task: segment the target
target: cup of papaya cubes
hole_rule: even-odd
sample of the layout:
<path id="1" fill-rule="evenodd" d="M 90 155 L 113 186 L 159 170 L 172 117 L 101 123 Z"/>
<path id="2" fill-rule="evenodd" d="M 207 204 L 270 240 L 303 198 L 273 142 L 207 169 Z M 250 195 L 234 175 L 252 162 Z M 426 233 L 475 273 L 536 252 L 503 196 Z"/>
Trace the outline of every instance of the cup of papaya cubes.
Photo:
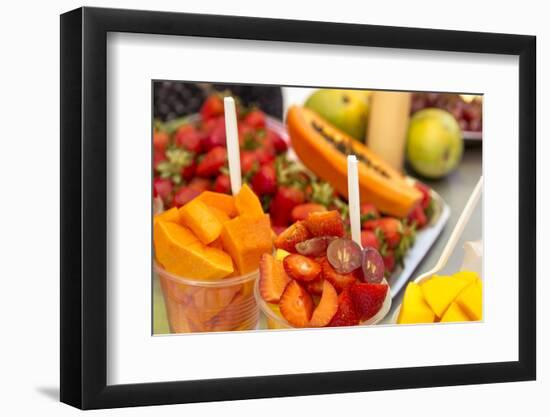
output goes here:
<path id="1" fill-rule="evenodd" d="M 186 204 L 178 208 L 174 207 L 154 217 L 153 237 L 155 257 L 154 267 L 159 279 L 165 303 L 171 333 L 208 332 L 248 330 L 257 328 L 259 316 L 258 306 L 254 296 L 254 285 L 257 278 L 260 259 L 264 253 L 272 253 L 273 237 L 269 216 L 263 212 L 260 201 L 248 185 L 243 185 L 238 194 L 234 196 L 209 191 L 205 191 Z"/>

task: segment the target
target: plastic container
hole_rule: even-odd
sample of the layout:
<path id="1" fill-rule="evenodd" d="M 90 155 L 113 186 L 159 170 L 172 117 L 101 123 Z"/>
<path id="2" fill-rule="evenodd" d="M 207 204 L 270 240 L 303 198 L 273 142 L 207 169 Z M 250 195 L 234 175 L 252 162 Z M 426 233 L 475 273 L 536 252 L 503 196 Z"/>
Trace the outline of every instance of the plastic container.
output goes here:
<path id="1" fill-rule="evenodd" d="M 174 275 L 164 270 L 160 265 L 155 262 L 154 267 L 158 275 L 165 303 L 169 326 L 172 333 L 209 332 L 249 330 L 256 329 L 259 318 L 259 312 L 254 293 L 254 286 L 259 274 L 258 270 L 246 275 L 210 281 L 190 279 Z"/>
<path id="2" fill-rule="evenodd" d="M 279 308 L 277 304 L 268 303 L 261 297 L 259 289 L 259 282 L 258 280 L 254 286 L 254 293 L 260 310 L 264 317 L 265 317 L 267 329 L 293 329 L 294 327 L 284 319 L 284 318 L 279 312 Z M 364 326 L 377 324 L 379 322 L 385 317 L 391 308 L 391 302 L 392 298 L 389 289 L 384 303 L 378 313 L 370 319 L 359 324 L 359 326 Z M 387 283 L 385 279 L 383 283 Z"/>

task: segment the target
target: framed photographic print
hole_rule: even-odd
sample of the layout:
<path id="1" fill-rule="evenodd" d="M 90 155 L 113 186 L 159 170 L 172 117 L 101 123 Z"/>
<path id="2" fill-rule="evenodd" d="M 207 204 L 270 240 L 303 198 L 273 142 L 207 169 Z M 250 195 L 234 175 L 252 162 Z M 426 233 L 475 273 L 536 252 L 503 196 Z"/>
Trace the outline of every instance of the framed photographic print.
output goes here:
<path id="1" fill-rule="evenodd" d="M 536 376 L 535 38 L 529 36 L 114 9 L 82 8 L 61 15 L 61 401 L 85 409 L 533 380 Z"/>

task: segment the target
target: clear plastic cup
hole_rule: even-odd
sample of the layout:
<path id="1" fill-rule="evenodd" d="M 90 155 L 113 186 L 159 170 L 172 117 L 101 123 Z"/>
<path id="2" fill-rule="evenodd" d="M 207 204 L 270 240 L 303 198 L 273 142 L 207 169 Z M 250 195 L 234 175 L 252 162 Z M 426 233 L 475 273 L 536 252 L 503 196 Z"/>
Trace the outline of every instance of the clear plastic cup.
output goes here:
<path id="1" fill-rule="evenodd" d="M 191 279 L 174 275 L 168 272 L 155 262 L 154 267 L 158 275 L 165 303 L 169 326 L 172 333 L 211 332 L 249 330 L 256 329 L 259 318 L 259 312 L 254 293 L 254 285 L 259 275 L 258 270 L 243 276 L 233 277 L 210 281 Z"/>
<path id="2" fill-rule="evenodd" d="M 259 289 L 259 279 L 254 286 L 254 293 L 260 310 L 265 318 L 267 327 L 269 329 L 292 329 L 295 327 L 288 323 L 280 313 L 279 308 L 277 304 L 268 303 L 261 297 Z M 360 323 L 359 326 L 373 325 L 379 323 L 388 313 L 391 308 L 391 302 L 392 298 L 389 289 L 388 290 L 387 295 L 381 308 L 376 315 L 365 321 Z M 387 283 L 384 279 L 383 283 Z"/>

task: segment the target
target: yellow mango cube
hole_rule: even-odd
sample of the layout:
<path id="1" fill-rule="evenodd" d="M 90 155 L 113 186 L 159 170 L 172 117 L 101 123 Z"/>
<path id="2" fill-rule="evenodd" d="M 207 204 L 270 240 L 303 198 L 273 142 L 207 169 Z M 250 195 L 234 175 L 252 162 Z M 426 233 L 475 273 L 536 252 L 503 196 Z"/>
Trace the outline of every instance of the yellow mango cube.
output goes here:
<path id="1" fill-rule="evenodd" d="M 205 203 L 198 199 L 193 199 L 179 209 L 181 223 L 190 228 L 197 237 L 205 244 L 209 244 L 215 240 L 220 236 L 222 229 L 222 223 L 217 214 L 212 211 Z"/>
<path id="2" fill-rule="evenodd" d="M 481 280 L 478 279 L 467 287 L 460 293 L 456 299 L 457 305 L 466 313 L 470 320 L 477 321 L 482 320 L 482 285 Z"/>
<path id="3" fill-rule="evenodd" d="M 435 275 L 421 284 L 422 293 L 426 301 L 437 316 L 437 317 L 441 318 L 449 306 L 463 289 L 468 285 L 468 281 L 447 276 L 439 276 Z"/>
<path id="4" fill-rule="evenodd" d="M 463 322 L 471 320 L 462 309 L 458 306 L 456 302 L 452 302 L 443 315 L 440 322 Z"/>
<path id="5" fill-rule="evenodd" d="M 154 216 L 154 224 L 155 224 L 159 221 L 164 221 L 176 223 L 179 223 L 180 219 L 179 211 L 176 207 L 172 207 L 172 208 L 168 210 Z"/>
<path id="6" fill-rule="evenodd" d="M 399 324 L 428 323 L 434 322 L 435 318 L 435 314 L 425 300 L 419 285 L 411 281 L 406 288 L 403 300 L 397 322 Z"/>
<path id="7" fill-rule="evenodd" d="M 470 271 L 459 271 L 452 275 L 453 278 L 463 280 L 469 284 L 470 284 L 480 279 L 478 274 L 476 272 Z"/>

